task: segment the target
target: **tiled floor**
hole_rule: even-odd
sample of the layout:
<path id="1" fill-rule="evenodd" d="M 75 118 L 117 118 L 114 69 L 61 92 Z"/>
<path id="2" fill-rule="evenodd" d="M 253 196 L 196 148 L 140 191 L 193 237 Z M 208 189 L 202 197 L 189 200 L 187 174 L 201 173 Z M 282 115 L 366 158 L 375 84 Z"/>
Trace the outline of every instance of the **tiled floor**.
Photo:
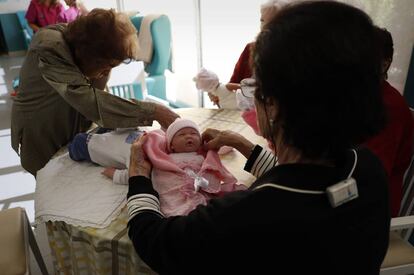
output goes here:
<path id="1" fill-rule="evenodd" d="M 0 56 L 0 210 L 6 209 L 19 206 L 25 209 L 31 223 L 34 223 L 34 202 L 35 180 L 33 176 L 25 171 L 20 165 L 20 161 L 18 156 L 13 150 L 10 145 L 10 122 L 11 108 L 13 99 L 10 96 L 11 87 L 13 78 L 17 76 L 24 57 L 18 57 Z M 45 231 L 45 227 L 41 225 L 35 228 L 35 235 L 45 261 L 50 273 L 53 274 L 52 269 L 50 252 Z M 40 274 L 36 264 L 31 262 L 32 274 Z"/>

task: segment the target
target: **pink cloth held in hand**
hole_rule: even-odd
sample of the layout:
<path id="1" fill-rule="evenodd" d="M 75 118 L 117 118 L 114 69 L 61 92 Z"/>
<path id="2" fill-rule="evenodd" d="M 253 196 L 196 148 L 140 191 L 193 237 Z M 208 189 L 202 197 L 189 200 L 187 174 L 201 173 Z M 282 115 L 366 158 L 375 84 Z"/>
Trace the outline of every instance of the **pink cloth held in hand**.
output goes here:
<path id="1" fill-rule="evenodd" d="M 224 155 L 230 153 L 232 150 L 233 152 L 233 147 L 227 146 L 224 146 L 220 147 L 220 148 L 217 153 L 220 155 Z"/>

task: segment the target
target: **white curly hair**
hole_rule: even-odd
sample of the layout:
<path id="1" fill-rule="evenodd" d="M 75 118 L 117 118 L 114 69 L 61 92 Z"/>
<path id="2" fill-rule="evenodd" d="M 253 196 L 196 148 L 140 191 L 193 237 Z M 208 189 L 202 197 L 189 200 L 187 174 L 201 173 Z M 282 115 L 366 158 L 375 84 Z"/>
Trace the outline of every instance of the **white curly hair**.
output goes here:
<path id="1" fill-rule="evenodd" d="M 288 4 L 293 1 L 283 0 L 270 0 L 265 3 L 261 5 L 261 17 L 260 19 L 262 26 L 270 21 L 277 12 L 284 6 Z"/>

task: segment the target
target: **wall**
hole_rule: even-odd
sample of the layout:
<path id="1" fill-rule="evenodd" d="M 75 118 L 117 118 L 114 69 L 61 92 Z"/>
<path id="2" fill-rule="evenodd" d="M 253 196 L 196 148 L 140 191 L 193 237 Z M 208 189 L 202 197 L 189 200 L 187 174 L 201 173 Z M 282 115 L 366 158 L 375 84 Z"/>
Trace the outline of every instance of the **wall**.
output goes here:
<path id="1" fill-rule="evenodd" d="M 414 33 L 413 29 L 414 23 L 414 1 L 410 0 L 341 0 L 345 2 L 352 4 L 365 10 L 371 17 L 376 25 L 387 28 L 388 31 L 392 34 L 394 42 L 394 55 L 392 64 L 388 74 L 388 81 L 400 91 L 403 94 L 408 72 L 412 49 L 414 44 Z"/>
<path id="2" fill-rule="evenodd" d="M 30 2 L 30 0 L 0 0 L 0 14 L 7 13 L 13 13 L 19 10 L 26 10 Z"/>
<path id="3" fill-rule="evenodd" d="M 246 43 L 254 40 L 259 29 L 260 5 L 268 0 L 251 0 L 247 1 L 233 0 L 201 0 L 202 58 L 204 67 L 216 73 L 222 82 L 228 81 L 238 58 Z M 138 10 L 145 14 L 149 12 L 164 12 L 169 15 L 172 22 L 175 60 L 177 65 L 175 75 L 181 75 L 177 80 L 177 88 L 170 90 L 178 100 L 183 100 L 192 105 L 197 105 L 195 86 L 191 79 L 197 72 L 196 38 L 195 19 L 195 14 L 191 6 L 196 0 L 177 1 L 157 0 L 148 0 L 132 1 L 124 0 L 126 10 Z M 389 82 L 403 93 L 407 76 L 411 53 L 414 42 L 414 33 L 411 28 L 414 24 L 414 0 L 340 0 L 359 7 L 366 11 L 377 25 L 386 28 L 392 33 L 394 41 L 394 59 L 389 72 Z M 182 14 L 174 11 L 179 10 Z"/>
<path id="4" fill-rule="evenodd" d="M 138 11 L 143 15 L 155 13 L 156 14 L 167 14 L 171 22 L 172 39 L 173 47 L 173 64 L 174 74 L 166 70 L 167 99 L 177 103 L 181 106 L 198 106 L 198 93 L 192 80 L 192 78 L 197 72 L 196 32 L 195 9 L 193 0 L 181 0 L 177 1 L 165 0 L 142 0 L 138 1 L 124 1 L 126 11 Z"/>

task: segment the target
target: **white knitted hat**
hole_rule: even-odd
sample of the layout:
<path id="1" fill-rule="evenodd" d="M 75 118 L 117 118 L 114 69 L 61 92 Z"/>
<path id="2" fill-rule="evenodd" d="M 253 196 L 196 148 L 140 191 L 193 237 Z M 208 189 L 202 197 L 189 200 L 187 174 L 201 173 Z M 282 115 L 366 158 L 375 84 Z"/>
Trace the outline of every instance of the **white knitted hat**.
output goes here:
<path id="1" fill-rule="evenodd" d="M 192 128 L 193 128 L 199 132 L 200 135 L 200 132 L 198 126 L 193 121 L 186 119 L 181 118 L 177 118 L 167 129 L 166 133 L 167 143 L 168 150 L 171 150 L 170 147 L 171 142 L 175 134 L 180 130 L 187 127 Z"/>

